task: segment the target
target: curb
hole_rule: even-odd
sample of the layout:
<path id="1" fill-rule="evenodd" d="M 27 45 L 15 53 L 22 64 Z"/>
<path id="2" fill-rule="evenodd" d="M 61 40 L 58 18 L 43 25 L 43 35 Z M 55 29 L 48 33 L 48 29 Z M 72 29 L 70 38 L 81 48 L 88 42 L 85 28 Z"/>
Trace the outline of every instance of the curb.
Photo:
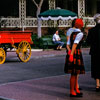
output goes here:
<path id="1" fill-rule="evenodd" d="M 11 52 L 9 51 L 13 52 L 17 50 L 14 48 L 10 50 L 10 47 L 9 49 L 8 47 L 7 52 Z M 31 51 L 43 51 L 43 49 L 31 49 Z"/>
<path id="2" fill-rule="evenodd" d="M 31 49 L 31 51 L 43 51 L 43 49 Z"/>

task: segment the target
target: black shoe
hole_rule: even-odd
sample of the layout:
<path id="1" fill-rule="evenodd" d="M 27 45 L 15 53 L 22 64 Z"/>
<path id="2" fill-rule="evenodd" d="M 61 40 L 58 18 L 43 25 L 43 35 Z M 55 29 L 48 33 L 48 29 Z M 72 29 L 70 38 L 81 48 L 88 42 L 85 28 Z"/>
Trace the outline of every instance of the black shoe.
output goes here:
<path id="1" fill-rule="evenodd" d="M 76 94 L 78 95 L 83 95 L 83 93 L 81 92 L 79 93 Z"/>
<path id="2" fill-rule="evenodd" d="M 79 88 L 79 90 L 82 90 L 82 88 Z"/>
<path id="3" fill-rule="evenodd" d="M 82 97 L 83 95 L 83 93 L 77 93 L 77 97 Z"/>
<path id="4" fill-rule="evenodd" d="M 100 88 L 96 88 L 96 92 L 100 92 Z"/>
<path id="5" fill-rule="evenodd" d="M 76 95 L 74 95 L 70 94 L 70 97 L 76 97 Z"/>

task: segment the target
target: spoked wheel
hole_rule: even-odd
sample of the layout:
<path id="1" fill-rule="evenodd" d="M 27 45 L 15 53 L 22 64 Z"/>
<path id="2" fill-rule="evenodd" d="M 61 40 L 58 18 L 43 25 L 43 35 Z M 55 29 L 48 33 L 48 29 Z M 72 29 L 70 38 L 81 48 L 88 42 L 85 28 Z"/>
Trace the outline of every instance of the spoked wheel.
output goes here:
<path id="1" fill-rule="evenodd" d="M 23 41 L 19 43 L 17 53 L 19 58 L 22 62 L 26 62 L 29 61 L 29 60 L 31 56 L 31 48 L 30 44 L 26 41 Z"/>
<path id="2" fill-rule="evenodd" d="M 5 50 L 2 48 L 0 48 L 0 64 L 3 64 L 5 62 L 6 56 Z"/>

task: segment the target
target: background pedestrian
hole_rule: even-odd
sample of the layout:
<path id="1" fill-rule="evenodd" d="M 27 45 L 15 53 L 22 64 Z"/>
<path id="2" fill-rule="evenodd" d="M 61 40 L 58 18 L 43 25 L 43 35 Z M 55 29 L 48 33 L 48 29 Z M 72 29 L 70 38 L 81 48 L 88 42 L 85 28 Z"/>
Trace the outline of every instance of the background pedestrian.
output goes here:
<path id="1" fill-rule="evenodd" d="M 94 21 L 96 22 L 96 26 L 93 28 L 89 30 L 86 42 L 90 45 L 90 49 L 91 61 L 91 77 L 95 79 L 96 81 L 96 90 L 97 92 L 100 91 L 100 67 L 99 63 L 100 65 L 99 61 L 100 63 L 99 57 L 100 59 L 100 14 L 96 14 L 94 17 Z"/>

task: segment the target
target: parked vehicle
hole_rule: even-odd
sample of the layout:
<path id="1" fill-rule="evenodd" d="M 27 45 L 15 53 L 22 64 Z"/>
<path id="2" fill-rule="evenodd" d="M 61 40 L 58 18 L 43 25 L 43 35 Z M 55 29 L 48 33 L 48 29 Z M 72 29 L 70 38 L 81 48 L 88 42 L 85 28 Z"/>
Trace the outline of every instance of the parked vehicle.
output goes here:
<path id="1" fill-rule="evenodd" d="M 0 64 L 3 64 L 5 62 L 6 58 L 6 54 L 9 48 L 10 48 L 11 51 L 14 47 L 16 51 L 16 53 L 18 57 L 22 62 L 26 62 L 29 61 L 29 60 L 31 56 L 31 44 L 33 43 L 31 39 L 31 33 L 33 32 L 29 31 L 0 31 Z"/>

